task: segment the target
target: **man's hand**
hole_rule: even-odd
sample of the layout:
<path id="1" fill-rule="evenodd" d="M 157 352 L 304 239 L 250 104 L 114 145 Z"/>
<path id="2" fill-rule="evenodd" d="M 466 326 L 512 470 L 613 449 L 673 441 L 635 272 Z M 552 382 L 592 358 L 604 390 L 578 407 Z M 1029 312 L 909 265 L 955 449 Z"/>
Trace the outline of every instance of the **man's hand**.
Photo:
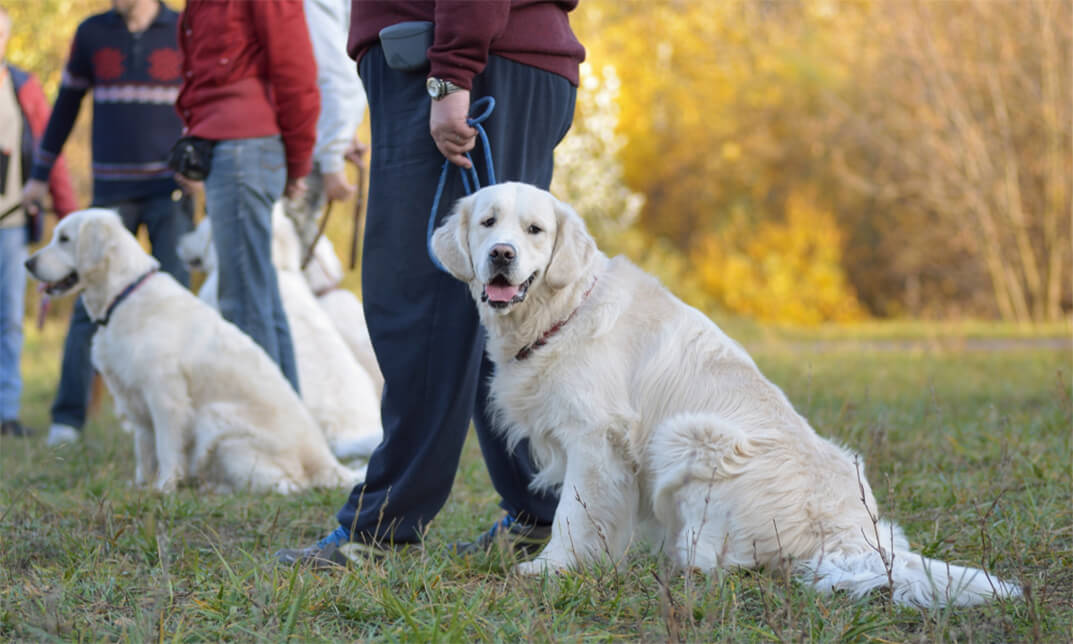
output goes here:
<path id="1" fill-rule="evenodd" d="M 361 141 L 356 134 L 344 153 L 344 158 L 362 169 L 366 167 L 365 155 L 368 150 L 368 145 Z"/>
<path id="2" fill-rule="evenodd" d="M 41 204 L 48 193 L 48 186 L 47 182 L 30 178 L 23 187 L 22 198 L 22 204 L 28 214 L 36 215 L 39 209 Z"/>
<path id="3" fill-rule="evenodd" d="M 474 148 L 477 131 L 466 123 L 470 102 L 470 91 L 462 90 L 450 93 L 439 101 L 432 101 L 430 113 L 430 133 L 440 153 L 452 163 L 464 168 L 470 168 L 471 164 L 464 154 Z"/>
<path id="4" fill-rule="evenodd" d="M 201 181 L 194 181 L 176 172 L 173 176 L 175 181 L 186 195 L 192 197 L 199 196 L 203 193 L 204 187 L 204 183 Z"/>
<path id="5" fill-rule="evenodd" d="M 323 175 L 323 186 L 324 192 L 328 200 L 333 201 L 347 201 L 356 194 L 357 187 L 349 183 L 344 168 L 335 172 L 329 173 Z"/>
<path id="6" fill-rule="evenodd" d="M 285 187 L 284 194 L 288 199 L 295 200 L 299 199 L 306 192 L 307 188 L 305 177 L 298 177 L 296 178 L 288 177 Z"/>

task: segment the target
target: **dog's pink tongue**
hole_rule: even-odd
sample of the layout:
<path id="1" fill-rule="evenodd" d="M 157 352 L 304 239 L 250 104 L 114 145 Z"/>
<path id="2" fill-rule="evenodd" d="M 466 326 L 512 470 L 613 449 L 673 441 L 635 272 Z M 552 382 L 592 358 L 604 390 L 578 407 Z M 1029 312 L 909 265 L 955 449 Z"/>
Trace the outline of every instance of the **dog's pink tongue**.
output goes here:
<path id="1" fill-rule="evenodd" d="M 488 284 L 485 290 L 489 300 L 495 302 L 508 302 L 512 300 L 519 291 L 519 287 L 512 285 L 496 285 Z"/>

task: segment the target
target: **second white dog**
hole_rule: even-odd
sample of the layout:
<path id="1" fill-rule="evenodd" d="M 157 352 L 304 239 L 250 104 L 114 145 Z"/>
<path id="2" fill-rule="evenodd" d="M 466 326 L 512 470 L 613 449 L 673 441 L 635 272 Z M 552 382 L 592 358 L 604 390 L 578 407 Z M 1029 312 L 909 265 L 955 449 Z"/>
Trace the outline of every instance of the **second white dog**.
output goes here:
<path id="1" fill-rule="evenodd" d="M 379 392 L 373 380 L 354 356 L 329 315 L 319 304 L 300 270 L 300 256 L 293 225 L 278 206 L 273 212 L 273 262 L 277 270 L 277 279 L 293 342 L 302 398 L 321 428 L 335 455 L 344 460 L 369 456 L 383 437 L 379 413 Z M 201 267 L 209 272 L 198 296 L 216 309 L 217 259 L 209 221 L 206 217 L 193 232 L 180 239 L 179 256 L 193 268 Z"/>
<path id="2" fill-rule="evenodd" d="M 349 487 L 361 481 L 362 473 L 344 468 L 331 453 L 313 418 L 267 354 L 240 330 L 197 299 L 170 276 L 157 270 L 157 261 L 147 255 L 112 210 L 88 210 L 70 214 L 57 225 L 50 243 L 32 256 L 27 265 L 32 276 L 45 283 L 49 294 L 82 291 L 87 312 L 99 325 L 92 342 L 92 360 L 113 395 L 117 414 L 133 433 L 136 461 L 135 481 L 166 493 L 188 479 L 220 492 L 241 490 L 293 492 L 314 486 Z"/>

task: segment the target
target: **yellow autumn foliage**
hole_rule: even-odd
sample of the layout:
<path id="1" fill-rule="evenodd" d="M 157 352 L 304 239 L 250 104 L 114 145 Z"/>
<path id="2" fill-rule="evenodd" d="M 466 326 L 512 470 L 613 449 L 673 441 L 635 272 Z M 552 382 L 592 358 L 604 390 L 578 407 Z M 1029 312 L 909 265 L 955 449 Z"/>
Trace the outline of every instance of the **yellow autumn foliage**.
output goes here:
<path id="1" fill-rule="evenodd" d="M 842 234 L 833 215 L 814 206 L 808 198 L 796 194 L 788 200 L 784 219 L 764 221 L 754 226 L 743 212 L 732 218 L 722 230 L 705 236 L 692 257 L 702 287 L 731 311 L 764 320 L 802 324 L 855 321 L 865 317 L 842 268 Z"/>

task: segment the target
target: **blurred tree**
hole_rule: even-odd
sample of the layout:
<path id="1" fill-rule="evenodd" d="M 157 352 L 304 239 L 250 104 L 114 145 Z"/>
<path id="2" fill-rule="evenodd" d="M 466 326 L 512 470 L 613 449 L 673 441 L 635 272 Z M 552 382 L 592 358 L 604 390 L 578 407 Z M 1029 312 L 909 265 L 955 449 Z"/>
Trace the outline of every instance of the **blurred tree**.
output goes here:
<path id="1" fill-rule="evenodd" d="M 1073 157 L 1073 88 L 1073 13 L 1069 2 L 1051 0 L 930 2 L 877 2 L 867 18 L 871 53 L 855 66 L 856 92 L 846 96 L 829 96 L 832 109 L 842 115 L 849 136 L 844 137 L 838 176 L 843 184 L 870 202 L 869 210 L 845 210 L 843 220 L 856 232 L 850 244 L 876 251 L 872 265 L 887 277 L 904 276 L 908 303 L 923 307 L 930 302 L 957 302 L 972 312 L 995 312 L 1004 319 L 1025 322 L 1061 319 L 1073 306 L 1073 242 L 1071 236 Z"/>
<path id="2" fill-rule="evenodd" d="M 855 298 L 878 315 L 983 315 L 1023 321 L 1059 319 L 1071 311 L 1071 103 L 1071 4 L 1057 0 L 927 2 L 923 0 L 688 2 L 586 0 L 572 18 L 595 68 L 614 67 L 621 82 L 619 130 L 627 139 L 620 152 L 625 184 L 646 199 L 637 226 L 652 248 L 670 247 L 705 278 L 705 290 L 731 308 L 761 315 L 766 284 L 788 284 L 814 309 L 789 316 L 802 319 L 834 319 L 863 312 L 847 303 Z M 757 261 L 754 237 L 765 239 L 764 266 L 752 268 L 750 286 L 730 290 L 725 277 L 711 279 L 728 262 Z M 842 275 L 817 281 L 807 256 Z M 800 255 L 804 239 L 831 247 Z M 838 295 L 804 294 L 822 283 Z M 774 253 L 794 254 L 773 262 Z M 822 235 L 813 226 L 832 229 Z"/>
<path id="3" fill-rule="evenodd" d="M 10 13 L 13 27 L 6 58 L 13 63 L 37 75 L 50 102 L 55 98 L 72 39 L 79 23 L 90 15 L 110 9 L 110 0 L 0 0 L 0 4 Z M 82 204 L 87 206 L 91 198 L 89 123 L 92 109 L 83 108 L 73 132 L 64 148 L 71 177 Z"/>

